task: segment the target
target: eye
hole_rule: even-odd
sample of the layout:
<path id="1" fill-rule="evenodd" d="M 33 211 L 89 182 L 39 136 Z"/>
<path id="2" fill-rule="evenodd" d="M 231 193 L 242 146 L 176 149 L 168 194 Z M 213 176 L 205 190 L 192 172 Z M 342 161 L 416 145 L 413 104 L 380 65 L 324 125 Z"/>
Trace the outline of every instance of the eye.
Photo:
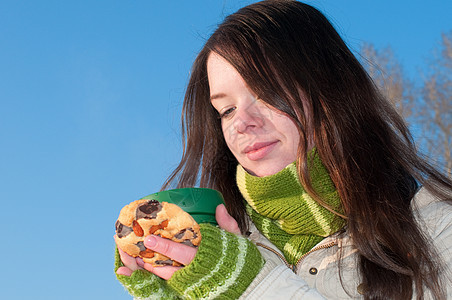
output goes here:
<path id="1" fill-rule="evenodd" d="M 232 107 L 225 110 L 225 111 L 219 114 L 219 118 L 225 118 L 230 117 L 232 113 L 236 110 L 236 107 Z"/>

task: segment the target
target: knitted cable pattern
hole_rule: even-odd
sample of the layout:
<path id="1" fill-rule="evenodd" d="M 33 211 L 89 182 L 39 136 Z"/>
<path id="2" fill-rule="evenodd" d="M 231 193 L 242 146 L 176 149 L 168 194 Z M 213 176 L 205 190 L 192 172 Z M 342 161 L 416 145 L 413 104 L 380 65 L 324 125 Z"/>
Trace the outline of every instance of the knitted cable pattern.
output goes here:
<path id="1" fill-rule="evenodd" d="M 264 260 L 255 245 L 245 238 L 225 231 L 209 224 L 200 224 L 202 239 L 195 257 L 191 263 L 175 273 L 170 280 L 166 281 L 147 271 L 137 270 L 129 277 L 117 274 L 118 279 L 135 299 L 237 299 L 243 293 L 260 271 L 264 264 Z M 117 252 L 115 272 L 122 264 Z"/>
<path id="2" fill-rule="evenodd" d="M 310 250 L 324 238 L 343 228 L 345 221 L 322 206 L 309 195 L 300 183 L 295 162 L 276 174 L 264 177 L 251 176 L 240 164 L 237 169 L 237 185 L 247 203 L 247 212 L 259 230 L 277 247 L 282 251 L 289 264 L 295 264 L 301 256 Z M 323 201 L 334 208 L 337 212 L 342 213 L 340 198 L 328 173 L 314 149 L 309 155 L 308 161 L 311 162 L 308 169 L 313 187 Z"/>

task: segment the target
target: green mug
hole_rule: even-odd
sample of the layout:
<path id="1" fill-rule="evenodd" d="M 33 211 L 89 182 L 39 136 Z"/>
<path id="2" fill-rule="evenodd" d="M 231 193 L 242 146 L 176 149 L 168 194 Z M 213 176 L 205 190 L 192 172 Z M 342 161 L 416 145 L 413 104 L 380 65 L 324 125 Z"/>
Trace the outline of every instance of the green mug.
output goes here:
<path id="1" fill-rule="evenodd" d="M 222 194 L 217 190 L 205 188 L 182 188 L 178 189 L 175 189 L 163 191 L 151 194 L 140 199 L 156 200 L 160 202 L 166 202 L 176 204 L 191 215 L 198 224 L 203 223 L 209 223 L 217 225 L 215 214 L 216 207 L 220 204 L 224 204 L 224 200 Z"/>

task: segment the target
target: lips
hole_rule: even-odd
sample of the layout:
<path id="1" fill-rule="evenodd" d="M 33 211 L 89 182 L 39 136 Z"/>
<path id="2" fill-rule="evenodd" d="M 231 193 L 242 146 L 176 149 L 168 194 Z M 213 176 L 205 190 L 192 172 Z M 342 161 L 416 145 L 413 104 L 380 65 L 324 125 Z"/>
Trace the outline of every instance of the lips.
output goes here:
<path id="1" fill-rule="evenodd" d="M 247 154 L 247 153 L 258 150 L 262 148 L 270 145 L 274 143 L 276 143 L 276 141 L 272 141 L 270 142 L 262 142 L 256 143 L 250 146 L 247 146 L 244 150 L 243 152 Z"/>
<path id="2" fill-rule="evenodd" d="M 250 160 L 258 160 L 264 158 L 268 153 L 272 151 L 274 147 L 278 142 L 279 141 L 270 141 L 266 142 L 259 142 L 245 148 L 243 151 Z"/>

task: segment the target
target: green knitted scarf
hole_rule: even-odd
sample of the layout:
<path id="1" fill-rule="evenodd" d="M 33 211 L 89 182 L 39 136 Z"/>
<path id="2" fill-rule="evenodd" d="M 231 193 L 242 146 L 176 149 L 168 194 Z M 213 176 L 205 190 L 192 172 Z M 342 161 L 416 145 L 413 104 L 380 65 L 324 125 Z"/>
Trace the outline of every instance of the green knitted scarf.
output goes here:
<path id="1" fill-rule="evenodd" d="M 237 169 L 237 184 L 246 202 L 247 212 L 256 226 L 276 247 L 282 251 L 287 261 L 291 264 L 295 264 L 301 256 L 310 250 L 324 238 L 338 231 L 345 225 L 345 221 L 322 206 L 307 193 L 299 181 L 296 163 L 292 163 L 276 174 L 264 177 L 251 176 L 240 164 Z M 330 205 L 334 210 L 342 214 L 341 202 L 337 191 L 327 171 L 314 149 L 308 156 L 308 168 L 313 188 L 326 204 Z"/>

